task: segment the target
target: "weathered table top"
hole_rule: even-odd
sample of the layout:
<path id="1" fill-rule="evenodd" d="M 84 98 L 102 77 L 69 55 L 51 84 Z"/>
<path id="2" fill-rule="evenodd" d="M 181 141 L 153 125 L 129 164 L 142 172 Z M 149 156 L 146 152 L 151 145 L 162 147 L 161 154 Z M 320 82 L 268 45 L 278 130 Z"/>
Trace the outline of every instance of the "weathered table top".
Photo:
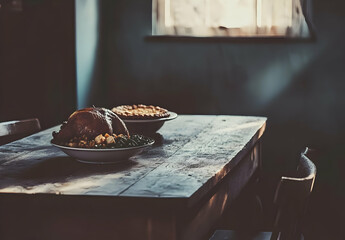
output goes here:
<path id="1" fill-rule="evenodd" d="M 192 204 L 213 188 L 234 167 L 261 136 L 265 129 L 266 117 L 192 115 L 183 115 L 165 124 L 156 136 L 156 144 L 139 155 L 133 157 L 128 161 L 122 164 L 106 165 L 90 165 L 81 163 L 68 156 L 50 144 L 52 130 L 58 130 L 59 126 L 43 131 L 18 141 L 0 147 L 0 193 L 19 193 L 30 194 L 43 193 L 47 194 L 108 196 L 115 197 L 127 197 L 165 199 L 184 199 L 188 201 L 188 205 Z"/>

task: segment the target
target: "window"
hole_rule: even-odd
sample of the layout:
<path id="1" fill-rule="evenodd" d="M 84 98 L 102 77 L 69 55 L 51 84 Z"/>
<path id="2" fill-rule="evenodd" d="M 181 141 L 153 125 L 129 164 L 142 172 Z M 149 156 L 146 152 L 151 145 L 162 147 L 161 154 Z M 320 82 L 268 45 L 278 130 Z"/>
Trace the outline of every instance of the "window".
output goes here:
<path id="1" fill-rule="evenodd" d="M 277 36 L 284 37 L 309 37 L 309 30 L 303 15 L 302 4 L 305 0 L 153 0 L 153 35 L 164 35 L 183 36 L 206 37 L 218 36 L 237 37 L 273 37 Z"/>

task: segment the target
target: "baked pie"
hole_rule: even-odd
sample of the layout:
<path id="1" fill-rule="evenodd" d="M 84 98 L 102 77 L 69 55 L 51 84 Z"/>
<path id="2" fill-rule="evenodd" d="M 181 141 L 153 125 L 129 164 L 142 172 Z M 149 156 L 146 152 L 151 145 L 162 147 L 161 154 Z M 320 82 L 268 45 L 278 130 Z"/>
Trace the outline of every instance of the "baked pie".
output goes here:
<path id="1" fill-rule="evenodd" d="M 145 120 L 162 118 L 169 117 L 170 113 L 165 109 L 158 106 L 146 105 L 140 104 L 138 105 L 124 105 L 118 106 L 113 108 L 112 111 L 116 114 L 122 119 L 133 120 Z"/>

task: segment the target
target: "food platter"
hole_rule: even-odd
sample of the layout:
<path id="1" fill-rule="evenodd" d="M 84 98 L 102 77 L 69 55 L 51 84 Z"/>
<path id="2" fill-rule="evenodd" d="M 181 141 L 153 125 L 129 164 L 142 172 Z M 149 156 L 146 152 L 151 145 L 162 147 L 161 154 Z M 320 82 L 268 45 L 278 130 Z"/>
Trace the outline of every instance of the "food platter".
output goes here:
<path id="1" fill-rule="evenodd" d="M 144 120 L 138 119 L 129 120 L 123 119 L 123 121 L 126 125 L 130 133 L 154 133 L 160 129 L 164 124 L 167 121 L 173 120 L 173 119 L 177 118 L 178 114 L 174 112 L 169 111 L 169 115 L 168 117 L 153 119 L 142 119 Z"/>
<path id="2" fill-rule="evenodd" d="M 128 160 L 132 156 L 136 155 L 142 152 L 146 148 L 154 144 L 154 139 L 152 141 L 146 144 L 140 146 L 124 148 L 110 148 L 100 149 L 80 148 L 70 147 L 59 145 L 52 143 L 51 144 L 59 149 L 68 155 L 83 163 L 100 164 L 110 164 L 122 162 Z"/>
<path id="3" fill-rule="evenodd" d="M 132 156 L 138 154 L 147 147 L 151 146 L 155 141 L 151 138 L 137 133 L 154 133 L 167 121 L 177 118 L 177 114 L 158 107 L 142 105 L 135 106 L 134 110 L 139 112 L 138 108 L 145 108 L 149 117 L 156 116 L 156 111 L 164 111 L 165 115 L 157 115 L 160 116 L 168 116 L 164 117 L 138 120 L 130 119 L 122 121 L 115 113 L 108 109 L 104 108 L 98 108 L 94 107 L 81 109 L 74 112 L 70 115 L 67 121 L 62 124 L 59 131 L 52 133 L 53 137 L 51 144 L 70 156 L 82 162 L 99 164 L 114 163 L 121 162 L 128 159 Z M 126 109 L 125 114 L 129 113 Z"/>

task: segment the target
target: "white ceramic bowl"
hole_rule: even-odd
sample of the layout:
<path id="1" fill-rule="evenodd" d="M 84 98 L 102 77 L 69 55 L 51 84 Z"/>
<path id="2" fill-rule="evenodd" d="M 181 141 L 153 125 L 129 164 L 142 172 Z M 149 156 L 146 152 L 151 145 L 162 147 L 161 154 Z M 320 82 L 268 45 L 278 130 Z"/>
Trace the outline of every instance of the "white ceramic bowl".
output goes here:
<path id="1" fill-rule="evenodd" d="M 142 134 L 150 134 L 154 133 L 160 129 L 164 124 L 167 120 L 168 121 L 175 119 L 178 115 L 177 114 L 173 112 L 169 112 L 170 116 L 168 117 L 155 119 L 139 120 L 123 120 L 131 134 L 135 133 Z"/>
<path id="2" fill-rule="evenodd" d="M 154 140 L 151 142 L 141 146 L 125 148 L 103 149 L 98 149 L 76 148 L 63 146 L 52 143 L 51 144 L 59 149 L 68 155 L 76 159 L 81 162 L 99 164 L 118 163 L 129 159 L 130 157 L 140 153 L 146 148 L 154 144 Z"/>

